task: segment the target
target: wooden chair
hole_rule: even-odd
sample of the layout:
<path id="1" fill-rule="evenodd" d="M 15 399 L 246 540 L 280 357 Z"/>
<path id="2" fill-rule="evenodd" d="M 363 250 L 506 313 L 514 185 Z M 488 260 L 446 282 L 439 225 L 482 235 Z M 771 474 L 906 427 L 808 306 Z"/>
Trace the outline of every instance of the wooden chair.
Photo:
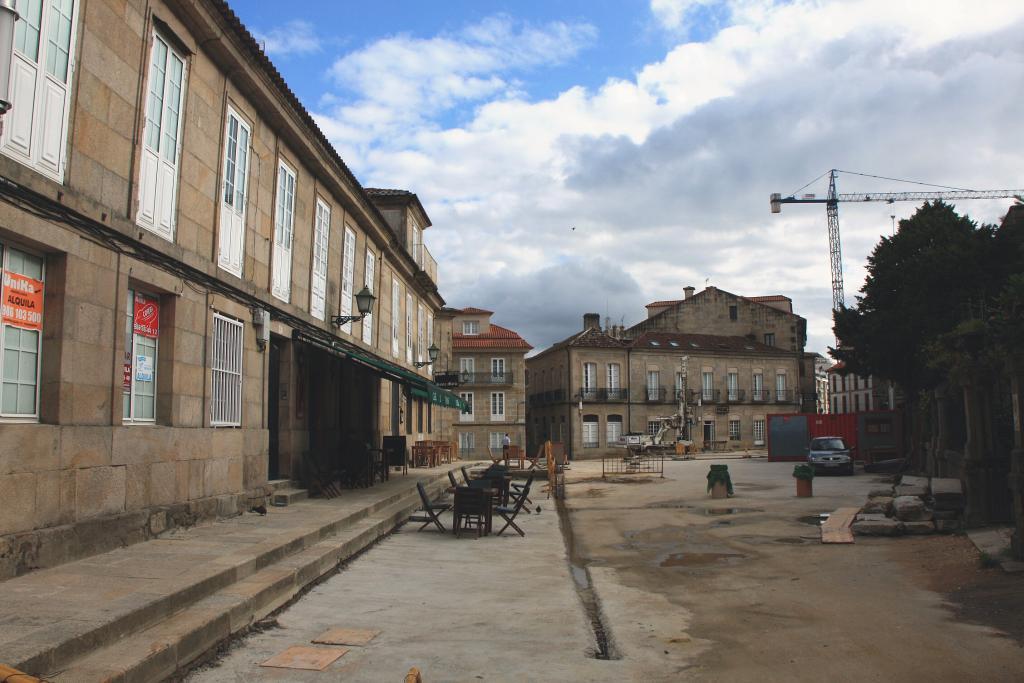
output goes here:
<path id="1" fill-rule="evenodd" d="M 464 479 L 466 485 L 469 485 L 472 480 L 469 474 L 466 466 L 461 466 L 460 469 Z"/>
<path id="2" fill-rule="evenodd" d="M 451 484 L 453 488 L 458 488 L 458 483 L 452 470 L 448 470 L 447 474 Z"/>
<path id="3" fill-rule="evenodd" d="M 523 492 L 515 501 L 513 505 L 502 505 L 495 508 L 495 510 L 506 522 L 505 526 L 496 533 L 500 536 L 510 525 L 519 533 L 521 537 L 525 537 L 525 533 L 514 521 L 517 516 L 522 509 L 528 497 L 530 486 L 528 482 Z"/>
<path id="4" fill-rule="evenodd" d="M 461 537 L 461 530 L 466 529 L 476 530 L 478 539 L 485 532 L 487 523 L 487 518 L 490 513 L 490 501 L 491 495 L 489 491 L 485 489 L 469 487 L 458 487 L 455 491 L 455 503 L 453 513 L 453 529 L 457 537 Z"/>
<path id="5" fill-rule="evenodd" d="M 532 504 L 532 500 L 529 499 L 528 492 L 534 480 L 534 473 L 531 472 L 528 477 L 525 484 L 518 484 L 514 482 L 510 482 L 510 499 L 517 499 L 521 496 L 526 496 L 526 502 Z M 525 510 L 528 514 L 532 514 L 528 506 Z"/>
<path id="6" fill-rule="evenodd" d="M 421 482 L 417 482 L 417 487 L 421 500 L 422 510 L 414 512 L 409 518 L 409 521 L 424 523 L 417 531 L 421 531 L 432 523 L 442 532 L 447 531 L 438 517 L 439 513 L 449 510 L 452 506 L 447 503 L 432 503 L 429 498 L 425 488 Z"/>

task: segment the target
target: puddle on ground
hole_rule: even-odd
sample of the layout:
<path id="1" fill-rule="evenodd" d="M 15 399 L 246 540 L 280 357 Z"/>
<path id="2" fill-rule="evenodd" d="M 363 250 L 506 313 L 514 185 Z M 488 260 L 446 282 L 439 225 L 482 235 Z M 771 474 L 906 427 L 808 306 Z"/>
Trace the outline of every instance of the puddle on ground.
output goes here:
<path id="1" fill-rule="evenodd" d="M 829 513 L 820 513 L 822 514 L 798 517 L 797 521 L 801 523 L 816 526 L 821 526 L 829 517 Z"/>
<path id="2" fill-rule="evenodd" d="M 662 567 L 686 567 L 705 566 L 715 564 L 729 564 L 747 557 L 738 553 L 726 553 L 704 552 L 702 553 L 673 553 L 664 558 L 658 565 Z"/>

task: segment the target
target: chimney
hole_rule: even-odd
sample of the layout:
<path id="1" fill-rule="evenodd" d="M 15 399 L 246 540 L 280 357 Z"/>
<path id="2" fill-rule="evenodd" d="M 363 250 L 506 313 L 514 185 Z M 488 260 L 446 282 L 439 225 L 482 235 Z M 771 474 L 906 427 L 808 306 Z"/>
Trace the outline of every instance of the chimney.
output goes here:
<path id="1" fill-rule="evenodd" d="M 584 331 L 588 329 L 594 329 L 599 331 L 601 330 L 600 319 L 600 315 L 597 313 L 585 313 L 583 317 L 583 327 Z"/>
<path id="2" fill-rule="evenodd" d="M 695 287 L 691 286 L 686 286 L 688 287 L 684 287 L 684 300 L 692 297 L 695 291 Z"/>

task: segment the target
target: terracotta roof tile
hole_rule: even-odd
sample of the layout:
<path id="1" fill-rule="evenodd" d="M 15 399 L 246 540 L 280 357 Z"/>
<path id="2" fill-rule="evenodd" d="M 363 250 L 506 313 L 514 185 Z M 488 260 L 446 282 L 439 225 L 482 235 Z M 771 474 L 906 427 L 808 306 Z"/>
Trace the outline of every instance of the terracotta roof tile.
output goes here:
<path id="1" fill-rule="evenodd" d="M 645 308 L 661 307 L 670 306 L 678 304 L 683 302 L 683 299 L 679 299 L 675 300 L 667 300 L 657 301 L 647 304 Z"/>
<path id="2" fill-rule="evenodd" d="M 452 343 L 453 349 L 479 349 L 483 348 L 531 350 L 533 347 L 514 331 L 491 323 L 490 330 L 487 334 L 471 335 L 466 335 L 459 333 L 453 333 Z"/>
<path id="3" fill-rule="evenodd" d="M 468 307 L 460 310 L 461 313 L 468 314 L 492 314 L 495 312 L 488 310 L 484 309 L 475 307 Z"/>
<path id="4" fill-rule="evenodd" d="M 742 297 L 748 300 L 759 303 L 772 302 L 789 302 L 793 301 L 789 297 L 782 295 L 766 295 L 764 296 Z"/>

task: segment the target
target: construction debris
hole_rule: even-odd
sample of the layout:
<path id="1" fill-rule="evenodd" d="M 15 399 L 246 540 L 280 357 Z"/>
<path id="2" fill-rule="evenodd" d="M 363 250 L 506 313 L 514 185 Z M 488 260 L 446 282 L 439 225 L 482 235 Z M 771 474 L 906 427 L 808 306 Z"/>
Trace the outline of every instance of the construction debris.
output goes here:
<path id="1" fill-rule="evenodd" d="M 872 535 L 929 534 L 937 531 L 945 533 L 958 531 L 963 529 L 962 517 L 965 501 L 960 480 L 947 478 L 932 478 L 904 475 L 897 484 L 889 489 L 877 489 L 870 492 L 868 500 L 862 508 L 851 528 L 855 535 Z"/>

